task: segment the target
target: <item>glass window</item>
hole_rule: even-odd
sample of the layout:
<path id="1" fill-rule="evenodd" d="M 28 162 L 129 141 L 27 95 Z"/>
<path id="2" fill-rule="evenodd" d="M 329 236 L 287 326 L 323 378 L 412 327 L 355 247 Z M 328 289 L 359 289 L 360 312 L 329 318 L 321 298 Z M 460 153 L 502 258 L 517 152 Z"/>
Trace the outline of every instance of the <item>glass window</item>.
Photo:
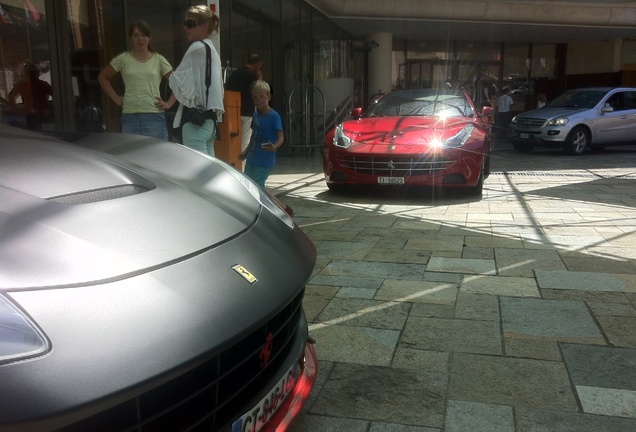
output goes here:
<path id="1" fill-rule="evenodd" d="M 457 59 L 461 61 L 499 61 L 501 54 L 501 44 L 497 42 L 490 43 L 486 42 L 485 43 L 471 42 L 457 42 Z"/>
<path id="2" fill-rule="evenodd" d="M 529 50 L 529 44 L 512 44 L 506 43 L 504 50 L 503 78 L 504 82 L 504 87 L 519 85 L 522 83 L 527 81 L 530 65 Z"/>
<path id="3" fill-rule="evenodd" d="M 412 60 L 420 59 L 439 60 L 445 60 L 453 58 L 453 46 L 451 43 L 444 41 L 432 41 L 408 40 L 406 44 L 407 59 Z"/>
<path id="4" fill-rule="evenodd" d="M 2 24 L 0 22 L 0 51 L 2 55 L 0 67 L 0 123 L 35 130 L 53 130 L 55 126 L 54 120 L 51 60 L 48 41 L 48 24 L 44 0 L 32 0 L 25 2 L 13 2 L 9 4 L 1 3 Z"/>
<path id="5" fill-rule="evenodd" d="M 556 46 L 553 44 L 537 44 L 532 46 L 531 75 L 533 79 L 556 79 Z"/>

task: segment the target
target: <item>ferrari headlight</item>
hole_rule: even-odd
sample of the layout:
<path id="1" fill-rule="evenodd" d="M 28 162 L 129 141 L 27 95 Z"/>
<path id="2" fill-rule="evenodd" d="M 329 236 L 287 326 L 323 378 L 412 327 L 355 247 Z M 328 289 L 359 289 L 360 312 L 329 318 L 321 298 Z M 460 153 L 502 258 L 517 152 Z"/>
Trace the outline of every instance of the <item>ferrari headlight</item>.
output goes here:
<path id="1" fill-rule="evenodd" d="M 260 187 L 245 175 L 233 168 L 223 163 L 217 162 L 221 166 L 233 177 L 264 207 L 291 228 L 294 226 L 294 222 L 292 218 L 285 210 L 281 203 L 274 197 Z"/>
<path id="2" fill-rule="evenodd" d="M 456 134 L 448 138 L 444 139 L 439 139 L 434 141 L 434 146 L 440 148 L 455 148 L 463 146 L 467 142 L 471 135 L 475 127 L 471 124 L 468 124 L 461 130 Z"/>
<path id="3" fill-rule="evenodd" d="M 338 147 L 345 148 L 349 148 L 352 143 L 352 139 L 345 135 L 344 128 L 343 124 L 341 124 L 336 127 L 333 139 L 333 144 Z"/>
<path id="4" fill-rule="evenodd" d="M 548 126 L 563 126 L 567 124 L 569 120 L 567 117 L 559 117 L 549 120 L 547 123 Z"/>
<path id="5" fill-rule="evenodd" d="M 0 364 L 42 354 L 48 350 L 48 342 L 38 329 L 34 326 L 26 315 L 25 315 L 4 297 L 0 295 Z"/>

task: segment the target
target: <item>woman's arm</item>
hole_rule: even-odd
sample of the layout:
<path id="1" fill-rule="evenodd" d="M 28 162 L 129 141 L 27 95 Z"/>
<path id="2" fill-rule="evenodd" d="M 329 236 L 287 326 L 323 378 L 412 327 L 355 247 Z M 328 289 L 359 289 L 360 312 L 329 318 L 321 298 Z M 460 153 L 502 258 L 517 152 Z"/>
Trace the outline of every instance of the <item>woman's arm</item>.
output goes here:
<path id="1" fill-rule="evenodd" d="M 110 81 L 117 73 L 111 65 L 108 65 L 101 71 L 98 77 L 98 81 L 102 89 L 110 98 L 117 106 L 121 107 L 123 104 L 123 97 L 118 94 L 114 89 Z"/>

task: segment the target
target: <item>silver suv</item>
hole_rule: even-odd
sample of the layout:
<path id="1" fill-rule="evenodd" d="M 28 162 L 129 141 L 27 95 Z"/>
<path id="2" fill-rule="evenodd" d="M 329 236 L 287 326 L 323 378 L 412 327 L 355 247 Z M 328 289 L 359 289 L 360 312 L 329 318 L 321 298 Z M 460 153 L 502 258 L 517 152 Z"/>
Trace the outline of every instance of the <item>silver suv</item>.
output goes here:
<path id="1" fill-rule="evenodd" d="M 581 155 L 589 148 L 598 148 L 611 145 L 636 144 L 636 88 L 585 88 L 567 91 L 542 108 L 524 112 L 514 117 L 508 129 L 508 135 L 516 151 L 529 152 L 536 146 L 553 147 L 562 147 L 566 153 L 573 155 Z"/>

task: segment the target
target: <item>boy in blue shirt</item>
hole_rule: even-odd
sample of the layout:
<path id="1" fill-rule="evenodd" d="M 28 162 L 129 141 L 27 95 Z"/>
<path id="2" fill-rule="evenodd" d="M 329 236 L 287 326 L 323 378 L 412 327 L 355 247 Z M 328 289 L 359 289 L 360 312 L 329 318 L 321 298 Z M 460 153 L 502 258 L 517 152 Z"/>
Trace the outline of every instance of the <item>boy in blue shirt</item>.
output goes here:
<path id="1" fill-rule="evenodd" d="M 252 117 L 252 134 L 249 147 L 245 169 L 244 173 L 264 189 L 266 180 L 269 176 L 276 163 L 276 150 L 283 144 L 284 138 L 281 116 L 269 106 L 271 95 L 270 87 L 267 82 L 260 80 L 255 82 L 252 88 L 252 95 L 256 111 Z"/>

